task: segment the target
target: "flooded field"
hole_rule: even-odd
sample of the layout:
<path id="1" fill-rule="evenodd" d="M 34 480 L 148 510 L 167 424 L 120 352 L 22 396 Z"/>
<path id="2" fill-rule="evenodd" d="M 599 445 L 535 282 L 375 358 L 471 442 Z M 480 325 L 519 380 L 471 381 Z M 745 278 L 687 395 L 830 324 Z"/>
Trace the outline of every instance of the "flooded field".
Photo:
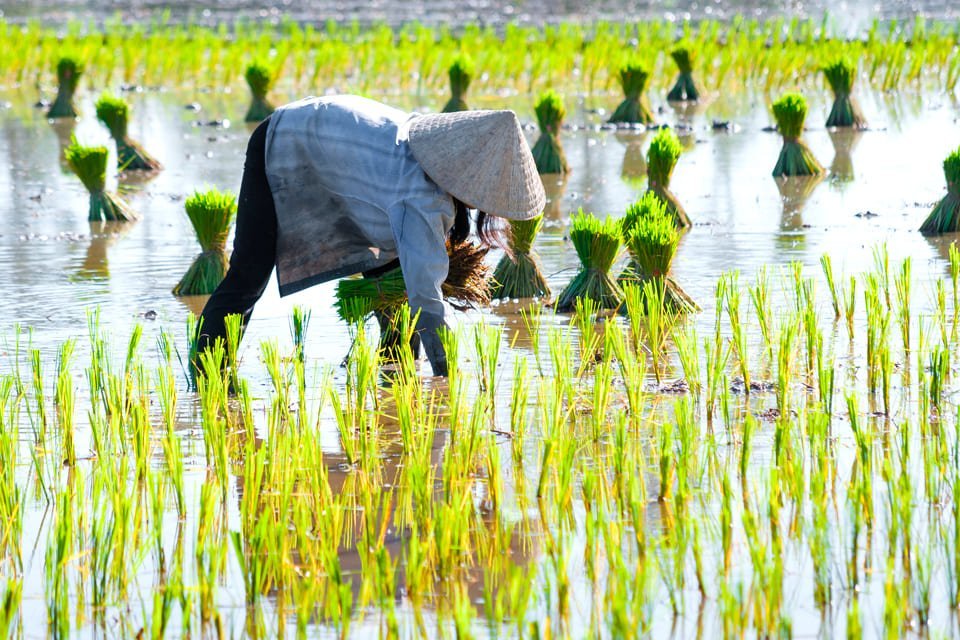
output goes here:
<path id="1" fill-rule="evenodd" d="M 942 161 L 957 145 L 958 104 L 940 91 L 858 92 L 870 130 L 831 132 L 822 126 L 833 101 L 827 90 L 810 91 L 806 143 L 829 172 L 823 179 L 775 181 L 770 175 L 781 146 L 764 95 L 748 91 L 711 96 L 698 106 L 672 106 L 653 94 L 656 121 L 673 126 L 685 147 L 670 185 L 694 223 L 681 241 L 671 274 L 703 309 L 688 320 L 656 326 L 648 318 L 557 314 L 539 303 L 509 302 L 457 315 L 461 365 L 448 382 L 399 372 L 381 378 L 371 363 L 375 335 L 361 339 L 348 366 L 341 366 L 354 336 L 333 310 L 333 283 L 280 300 L 274 281 L 257 307 L 239 352 L 237 396 L 216 379 L 200 395 L 190 390 L 180 363 L 188 348 L 187 320 L 206 300 L 170 294 L 199 249 L 184 210 L 184 197 L 208 185 L 237 191 L 249 126 L 242 124 L 247 95 L 179 90 L 128 92 L 134 113 L 130 133 L 166 167 L 149 180 L 111 179 L 141 219 L 126 224 L 86 222 L 88 193 L 61 160 L 70 138 L 109 145 L 109 135 L 93 116 L 96 93 L 81 90 L 77 122 L 47 121 L 32 88 L 0 92 L 0 267 L 6 275 L 0 365 L 1 630 L 28 637 L 57 636 L 563 637 L 880 636 L 956 637 L 960 570 L 960 492 L 955 375 L 960 254 L 950 255 L 954 234 L 927 239 L 916 230 L 945 190 Z M 579 209 L 617 218 L 646 190 L 644 154 L 654 132 L 616 131 L 602 125 L 621 96 L 600 93 L 568 99 L 569 116 L 561 137 L 572 172 L 564 182 L 548 177 L 546 223 L 535 245 L 556 295 L 580 266 L 568 238 L 570 215 Z M 513 106 L 536 137 L 531 99 L 483 96 L 479 106 Z M 311 310 L 300 363 L 289 328 L 295 306 Z M 443 101 L 373 94 L 404 108 L 435 110 Z M 829 254 L 839 291 L 833 298 L 820 259 Z"/>

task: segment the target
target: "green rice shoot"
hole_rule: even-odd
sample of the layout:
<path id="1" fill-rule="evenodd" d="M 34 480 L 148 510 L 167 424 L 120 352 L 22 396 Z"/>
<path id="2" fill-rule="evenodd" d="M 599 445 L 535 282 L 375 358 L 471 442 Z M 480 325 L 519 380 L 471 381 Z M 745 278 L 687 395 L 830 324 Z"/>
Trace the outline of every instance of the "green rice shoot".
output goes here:
<path id="1" fill-rule="evenodd" d="M 624 64 L 619 70 L 618 77 L 625 97 L 611 116 L 608 122 L 616 124 L 639 124 L 648 125 L 654 122 L 653 114 L 645 95 L 650 76 L 650 70 L 648 66 L 639 62 L 634 61 Z"/>
<path id="2" fill-rule="evenodd" d="M 692 224 L 687 214 L 669 187 L 670 182 L 673 171 L 682 152 L 682 144 L 673 130 L 668 128 L 662 128 L 651 141 L 648 151 L 647 158 L 648 193 L 654 194 L 674 218 L 675 224 L 678 228 L 689 228 Z"/>
<path id="3" fill-rule="evenodd" d="M 104 93 L 96 103 L 97 118 L 107 127 L 116 145 L 117 153 L 117 165 L 120 170 L 155 171 L 161 169 L 161 164 L 141 148 L 139 144 L 130 139 L 128 135 L 128 125 L 130 113 L 130 105 L 122 98 Z"/>
<path id="4" fill-rule="evenodd" d="M 469 110 L 465 97 L 475 73 L 475 65 L 469 57 L 461 54 L 456 57 L 450 67 L 448 72 L 451 91 L 451 97 L 442 110 L 445 113 Z"/>
<path id="5" fill-rule="evenodd" d="M 81 181 L 89 193 L 89 201 L 88 220 L 93 222 L 104 221 L 129 221 L 136 220 L 137 216 L 119 196 L 106 191 L 106 170 L 108 159 L 108 149 L 103 146 L 83 146 L 75 138 L 65 150 L 65 157 L 68 165 Z"/>
<path id="6" fill-rule="evenodd" d="M 265 65 L 259 62 L 253 62 L 246 68 L 245 78 L 251 92 L 252 100 L 249 108 L 245 116 L 245 122 L 261 122 L 274 112 L 274 106 L 268 101 L 267 96 L 275 80 L 273 72 Z"/>
<path id="7" fill-rule="evenodd" d="M 782 177 L 818 175 L 824 172 L 823 168 L 800 137 L 802 133 L 807 112 L 807 104 L 805 99 L 800 93 L 790 92 L 785 94 L 773 103 L 772 108 L 777 127 L 783 138 L 783 145 L 776 165 L 773 171 L 773 177 Z"/>
<path id="8" fill-rule="evenodd" d="M 195 232 L 202 251 L 194 260 L 183 277 L 173 290 L 175 296 L 201 295 L 211 295 L 226 275 L 229 263 L 226 251 L 227 238 L 237 210 L 236 196 L 231 192 L 212 189 L 202 192 L 196 191 L 185 200 L 185 210 Z"/>
<path id="9" fill-rule="evenodd" d="M 83 67 L 79 61 L 71 57 L 64 57 L 59 59 L 56 69 L 58 84 L 58 93 L 47 113 L 47 118 L 74 118 L 78 116 L 73 100 L 79 79 L 83 72 Z"/>
<path id="10" fill-rule="evenodd" d="M 504 299 L 546 297 L 550 296 L 550 290 L 543 272 L 540 258 L 533 248 L 533 243 L 543 224 L 543 215 L 527 220 L 511 220 L 511 251 L 502 256 L 495 269 L 491 285 L 491 297 Z"/>
<path id="11" fill-rule="evenodd" d="M 620 285 L 634 284 L 639 286 L 652 281 L 663 289 L 664 303 L 676 312 L 691 312 L 700 309 L 669 275 L 670 269 L 679 244 L 680 232 L 674 223 L 674 218 L 655 194 L 648 192 L 639 200 L 631 205 L 620 222 L 620 229 L 631 260 L 617 280 Z"/>
<path id="12" fill-rule="evenodd" d="M 672 89 L 668 92 L 667 100 L 673 102 L 681 102 L 685 101 L 694 102 L 700 100 L 701 90 L 693 77 L 693 68 L 696 58 L 696 51 L 692 48 L 692 44 L 687 42 L 680 42 L 671 50 L 670 55 L 679 69 L 679 74 Z"/>
<path id="13" fill-rule="evenodd" d="M 942 164 L 947 184 L 947 195 L 938 202 L 920 228 L 921 233 L 925 235 L 935 235 L 960 231 L 960 147 L 948 155 Z"/>
<path id="14" fill-rule="evenodd" d="M 866 121 L 856 101 L 852 95 L 852 88 L 856 73 L 856 66 L 846 58 L 839 58 L 824 66 L 822 70 L 834 94 L 834 102 L 826 122 L 826 127 L 853 127 L 861 129 L 866 127 Z"/>
<path id="15" fill-rule="evenodd" d="M 532 149 L 532 152 L 539 174 L 565 174 L 569 172 L 569 167 L 559 139 L 559 132 L 566 115 L 566 110 L 561 96 L 551 89 L 542 93 L 535 105 L 535 112 L 541 134 L 539 138 Z"/>
<path id="16" fill-rule="evenodd" d="M 612 266 L 620 254 L 622 246 L 620 224 L 616 219 L 608 218 L 602 221 L 593 214 L 584 212 L 582 207 L 571 219 L 570 239 L 581 262 L 580 269 L 574 278 L 560 294 L 557 301 L 557 310 L 563 312 L 574 311 L 578 298 L 588 298 L 596 303 L 599 309 L 616 309 L 623 303 L 623 291 L 611 275 Z"/>

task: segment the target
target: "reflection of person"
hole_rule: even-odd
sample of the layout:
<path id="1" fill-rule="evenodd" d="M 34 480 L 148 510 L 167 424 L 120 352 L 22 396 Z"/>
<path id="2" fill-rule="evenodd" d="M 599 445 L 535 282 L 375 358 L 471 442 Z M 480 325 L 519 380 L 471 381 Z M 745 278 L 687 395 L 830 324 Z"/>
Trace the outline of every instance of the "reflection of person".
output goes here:
<path id="1" fill-rule="evenodd" d="M 420 312 L 417 329 L 436 376 L 446 374 L 446 359 L 436 331 L 447 324 L 449 310 L 440 291 L 448 270 L 446 240 L 462 241 L 471 231 L 467 208 L 477 209 L 474 228 L 481 243 L 503 245 L 504 228 L 487 214 L 509 219 L 527 219 L 540 214 L 546 197 L 516 115 L 510 111 L 473 111 L 425 115 L 409 114 L 359 96 L 309 98 L 281 107 L 254 131 L 250 139 L 239 197 L 235 241 L 228 273 L 203 310 L 198 351 L 225 335 L 223 316 L 238 312 L 246 323 L 276 265 L 281 296 L 350 274 L 377 272 L 397 261 L 401 267 L 412 312 Z"/>

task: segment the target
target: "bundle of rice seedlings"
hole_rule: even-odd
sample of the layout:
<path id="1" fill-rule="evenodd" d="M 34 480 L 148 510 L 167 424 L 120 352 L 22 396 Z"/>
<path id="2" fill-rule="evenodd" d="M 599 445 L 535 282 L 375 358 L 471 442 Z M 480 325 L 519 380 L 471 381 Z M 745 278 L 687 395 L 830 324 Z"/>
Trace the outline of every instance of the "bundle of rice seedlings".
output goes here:
<path id="1" fill-rule="evenodd" d="M 544 174 L 565 174 L 569 172 L 569 167 L 559 139 L 559 131 L 566 114 L 562 99 L 554 90 L 546 90 L 540 97 L 535 106 L 535 111 L 541 133 L 540 137 L 531 150 L 539 173 Z"/>
<path id="2" fill-rule="evenodd" d="M 59 60 L 57 65 L 58 91 L 56 98 L 47 113 L 47 118 L 72 118 L 78 115 L 73 100 L 80 76 L 83 72 L 83 67 L 75 58 L 65 57 Z"/>
<path id="3" fill-rule="evenodd" d="M 647 282 L 655 282 L 663 290 L 664 302 L 671 310 L 678 312 L 692 312 L 700 309 L 668 274 L 679 243 L 680 234 L 669 211 L 655 194 L 648 192 L 638 201 L 629 207 L 624 218 L 620 222 L 620 229 L 631 259 L 617 281 L 622 285 L 632 284 L 640 286 Z"/>
<path id="4" fill-rule="evenodd" d="M 600 309 L 617 309 L 623 301 L 623 293 L 620 287 L 610 273 L 612 267 L 620 252 L 622 244 L 619 223 L 611 218 L 601 221 L 592 214 L 585 213 L 581 208 L 571 219 L 570 239 L 581 262 L 581 269 L 558 297 L 556 310 L 565 312 L 574 310 L 578 298 L 585 297 L 597 303 Z"/>
<path id="5" fill-rule="evenodd" d="M 274 107 L 270 104 L 266 97 L 273 84 L 274 78 L 269 68 L 259 62 L 255 62 L 246 67 L 245 78 L 252 95 L 251 104 L 245 116 L 245 122 L 259 122 L 267 118 L 274 111 Z"/>
<path id="6" fill-rule="evenodd" d="M 392 318 L 395 311 L 407 300 L 406 289 L 401 268 L 396 268 L 376 278 L 341 279 L 337 284 L 335 306 L 340 317 L 350 324 L 362 322 L 371 315 L 377 313 Z M 448 275 L 441 288 L 444 297 L 453 307 L 460 310 L 490 304 L 489 278 L 489 268 L 484 262 L 488 249 L 468 242 L 453 245 L 447 242 L 449 261 Z"/>
<path id="7" fill-rule="evenodd" d="M 83 146 L 74 139 L 66 149 L 64 154 L 68 165 L 79 178 L 89 192 L 89 210 L 88 221 L 130 221 L 136 219 L 136 215 L 120 197 L 106 191 L 106 170 L 108 158 L 108 149 L 102 146 Z"/>
<path id="8" fill-rule="evenodd" d="M 620 68 L 619 73 L 620 82 L 625 98 L 620 104 L 609 119 L 609 123 L 626 124 L 652 124 L 654 120 L 653 115 L 646 98 L 645 93 L 650 76 L 649 68 L 639 62 L 629 62 Z"/>
<path id="9" fill-rule="evenodd" d="M 682 146 L 676 134 L 671 129 L 665 128 L 659 131 L 652 141 L 648 150 L 647 161 L 648 193 L 654 194 L 673 217 L 675 224 L 678 228 L 687 228 L 691 226 L 691 221 L 676 197 L 669 189 L 669 185 L 672 174 L 682 150 Z"/>
<path id="10" fill-rule="evenodd" d="M 527 220 L 511 220 L 511 252 L 501 258 L 494 271 L 491 286 L 491 297 L 504 299 L 542 297 L 549 297 L 550 290 L 543 273 L 540 258 L 532 245 L 543 224 L 543 215 Z"/>
<path id="11" fill-rule="evenodd" d="M 790 176 L 818 175 L 824 171 L 810 150 L 800 138 L 802 133 L 807 112 L 807 103 L 801 94 L 792 92 L 785 94 L 772 105 L 773 113 L 779 130 L 783 138 L 783 145 L 776 165 L 773 171 L 773 177 Z"/>
<path id="12" fill-rule="evenodd" d="M 947 194 L 934 208 L 920 228 L 921 233 L 925 235 L 934 235 L 960 231 L 960 148 L 954 151 L 944 160 L 943 165 L 947 186 Z"/>
<path id="13" fill-rule="evenodd" d="M 108 128 L 117 148 L 117 158 L 118 168 L 122 170 L 131 170 L 154 171 L 161 169 L 161 164 L 141 148 L 139 144 L 129 138 L 127 132 L 130 109 L 129 104 L 122 98 L 104 94 L 96 103 L 96 111 L 98 119 Z"/>
<path id="14" fill-rule="evenodd" d="M 857 103 L 851 94 L 853 82 L 856 74 L 856 67 L 848 59 L 840 58 L 835 61 L 823 67 L 822 70 L 834 94 L 835 99 L 830 113 L 826 122 L 826 127 L 846 127 L 865 128 L 866 121 Z"/>
<path id="15" fill-rule="evenodd" d="M 185 200 L 185 208 L 202 249 L 178 284 L 172 289 L 175 296 L 206 295 L 212 294 L 225 276 L 228 266 L 228 257 L 226 251 L 226 244 L 229 231 L 237 210 L 237 203 L 235 195 L 229 191 L 223 192 L 216 189 L 212 189 L 205 192 L 195 192 Z"/>
<path id="16" fill-rule="evenodd" d="M 695 51 L 686 43 L 679 43 L 670 53 L 679 70 L 679 75 L 673 87 L 667 95 L 667 99 L 672 102 L 693 101 L 699 100 L 701 91 L 693 77 L 692 70 L 696 57 Z"/>
<path id="17" fill-rule="evenodd" d="M 465 100 L 465 96 L 475 72 L 475 68 L 471 59 L 459 54 L 449 68 L 449 78 L 452 96 L 441 111 L 445 113 L 451 112 L 464 111 L 469 109 Z"/>

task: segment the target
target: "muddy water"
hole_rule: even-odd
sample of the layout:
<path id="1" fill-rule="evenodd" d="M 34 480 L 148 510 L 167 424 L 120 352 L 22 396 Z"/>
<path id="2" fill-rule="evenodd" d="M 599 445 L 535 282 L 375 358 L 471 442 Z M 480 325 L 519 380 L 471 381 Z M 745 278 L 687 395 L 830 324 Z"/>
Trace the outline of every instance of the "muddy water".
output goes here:
<path id="1" fill-rule="evenodd" d="M 147 181 L 119 185 L 142 219 L 128 225 L 92 225 L 86 221 L 86 192 L 58 160 L 72 133 L 85 142 L 108 142 L 107 134 L 92 118 L 91 96 L 84 95 L 80 107 L 85 116 L 73 125 L 49 124 L 31 104 L 36 97 L 14 92 L 0 97 L 6 106 L 0 112 L 0 268 L 6 288 L 0 330 L 8 354 L 18 325 L 22 341 L 45 351 L 47 371 L 51 371 L 55 346 L 69 337 L 84 337 L 89 309 L 99 308 L 102 327 L 114 338 L 114 349 L 120 351 L 135 322 L 143 324 L 148 353 L 161 329 L 172 333 L 184 351 L 186 313 L 202 308 L 203 299 L 177 299 L 169 293 L 199 250 L 182 207 L 185 194 L 208 185 L 237 190 L 248 127 L 238 122 L 246 107 L 244 97 L 169 93 L 131 94 L 135 117 L 129 133 L 162 161 L 167 170 Z M 806 141 L 831 174 L 821 182 L 781 186 L 769 175 L 781 145 L 778 135 L 762 131 L 771 122 L 761 99 L 715 100 L 693 111 L 677 111 L 655 100 L 661 122 L 682 126 L 685 148 L 671 185 L 695 223 L 683 239 L 674 264 L 674 277 L 705 309 L 697 318 L 701 336 L 709 335 L 714 313 L 713 288 L 720 273 L 738 268 L 747 283 L 763 264 L 777 277 L 778 268 L 796 260 L 819 279 L 819 256 L 830 252 L 837 271 L 853 275 L 871 267 L 873 246 L 886 242 L 895 266 L 903 256 L 913 256 L 917 311 L 929 313 L 932 282 L 945 275 L 948 238 L 929 241 L 916 232 L 931 205 L 945 193 L 941 161 L 954 145 L 956 106 L 937 97 L 865 95 L 861 101 L 873 129 L 850 137 L 831 134 L 819 125 L 830 107 L 824 95 L 812 97 Z M 566 238 L 569 214 L 581 207 L 600 214 L 619 215 L 644 189 L 642 156 L 652 134 L 615 132 L 602 128 L 603 112 L 616 104 L 616 97 L 577 106 L 562 139 L 573 172 L 562 185 L 550 179 L 548 223 L 536 245 L 556 292 L 574 275 L 578 262 Z M 334 366 L 334 378 L 342 385 L 343 371 L 336 367 L 349 345 L 347 330 L 331 311 L 333 285 L 324 285 L 281 300 L 272 282 L 251 321 L 242 352 L 243 371 L 259 398 L 266 396 L 270 383 L 258 360 L 258 343 L 274 339 L 289 349 L 289 315 L 295 304 L 312 310 L 306 351 L 311 367 Z M 509 338 L 519 330 L 518 349 L 505 351 L 501 375 L 507 389 L 511 358 L 529 355 L 515 305 L 505 304 L 486 311 L 458 315 L 466 327 L 479 321 L 504 324 Z M 203 452 L 189 395 L 181 408 L 185 439 L 195 443 L 187 474 L 198 484 L 202 478 Z M 43 611 L 42 554 L 37 553 L 25 574 L 24 611 Z M 43 529 L 44 512 L 41 504 L 28 501 L 25 525 L 28 539 Z M 243 629 L 241 581 L 228 579 L 225 597 L 239 606 L 230 628 Z M 332 466 L 342 459 L 336 428 L 327 422 L 323 441 Z M 43 613 L 24 616 L 28 637 L 45 634 Z M 798 629 L 807 615 L 817 625 L 813 607 L 792 612 Z M 586 598 L 587 579 L 574 577 L 575 596 Z M 547 314 L 546 326 L 564 325 L 568 318 Z M 714 131 L 714 119 L 731 122 L 731 130 Z M 86 364 L 85 339 L 74 362 Z M 655 506 L 647 518 L 652 528 L 659 525 Z M 199 112 L 183 108 L 194 101 L 202 105 Z M 819 291 L 824 310 L 828 304 L 821 281 Z M 530 460 L 536 465 L 536 447 L 530 443 Z M 581 540 L 576 540 L 572 557 L 579 557 Z M 775 307 L 787 304 L 775 291 Z M 530 122 L 529 109 L 514 104 Z"/>
<path id="2" fill-rule="evenodd" d="M 333 20 L 366 24 L 380 22 L 395 24 L 416 20 L 430 24 L 503 24 L 510 22 L 529 24 L 575 20 L 622 20 L 625 14 L 634 19 L 648 18 L 689 19 L 727 19 L 737 14 L 758 18 L 830 15 L 831 22 L 844 33 L 852 33 L 869 25 L 873 19 L 912 21 L 915 15 L 944 19 L 957 18 L 957 4 L 944 0 L 846 0 L 842 2 L 811 0 L 785 3 L 772 0 L 671 0 L 665 3 L 654 0 L 523 0 L 519 2 L 500 0 L 470 0 L 463 2 L 436 0 L 413 2 L 406 0 L 378 0 L 374 2 L 331 0 L 283 1 L 271 4 L 243 0 L 233 0 L 202 4 L 187 1 L 129 0 L 107 2 L 103 0 L 9 0 L 0 5 L 1 15 L 13 20 L 40 19 L 48 23 L 62 23 L 75 19 L 100 21 L 120 15 L 124 20 L 146 20 L 165 13 L 174 22 L 189 21 L 210 24 L 242 18 L 275 21 L 285 18 L 308 22 Z"/>

